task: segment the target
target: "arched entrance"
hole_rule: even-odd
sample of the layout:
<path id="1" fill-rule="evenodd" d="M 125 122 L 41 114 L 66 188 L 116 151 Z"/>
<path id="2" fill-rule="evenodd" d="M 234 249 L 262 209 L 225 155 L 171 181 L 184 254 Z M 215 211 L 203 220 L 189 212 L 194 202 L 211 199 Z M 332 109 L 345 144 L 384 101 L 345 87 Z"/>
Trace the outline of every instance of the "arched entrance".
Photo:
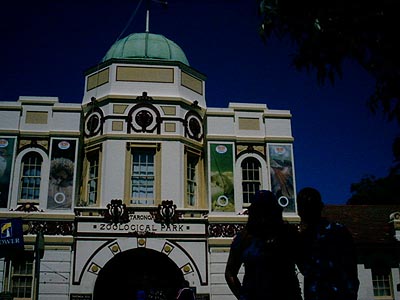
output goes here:
<path id="1" fill-rule="evenodd" d="M 166 255 L 155 250 L 143 248 L 138 248 L 119 253 L 106 264 L 99 273 L 94 288 L 94 300 L 112 300 L 116 299 L 121 300 L 153 299 L 174 299 L 179 287 L 180 283 L 183 279 L 183 274 L 176 264 Z M 137 297 L 138 293 L 147 294 L 146 298 Z M 162 298 L 161 294 L 166 296 Z"/>

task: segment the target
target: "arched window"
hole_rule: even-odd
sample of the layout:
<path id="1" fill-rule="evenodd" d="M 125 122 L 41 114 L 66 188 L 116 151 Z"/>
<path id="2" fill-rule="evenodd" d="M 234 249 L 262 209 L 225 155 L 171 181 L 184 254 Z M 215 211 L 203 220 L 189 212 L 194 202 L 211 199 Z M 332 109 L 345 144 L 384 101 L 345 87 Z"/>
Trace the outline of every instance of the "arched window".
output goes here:
<path id="1" fill-rule="evenodd" d="M 21 167 L 22 173 L 21 171 L 20 192 L 20 200 L 38 200 L 40 194 L 41 172 L 43 159 L 42 159 L 41 155 L 36 152 L 30 152 L 25 154 L 21 161 Z"/>
<path id="2" fill-rule="evenodd" d="M 242 174 L 242 187 L 243 203 L 250 203 L 250 201 L 255 192 L 259 190 L 261 185 L 261 164 L 256 158 L 252 157 L 248 157 L 243 160 L 241 164 Z"/>

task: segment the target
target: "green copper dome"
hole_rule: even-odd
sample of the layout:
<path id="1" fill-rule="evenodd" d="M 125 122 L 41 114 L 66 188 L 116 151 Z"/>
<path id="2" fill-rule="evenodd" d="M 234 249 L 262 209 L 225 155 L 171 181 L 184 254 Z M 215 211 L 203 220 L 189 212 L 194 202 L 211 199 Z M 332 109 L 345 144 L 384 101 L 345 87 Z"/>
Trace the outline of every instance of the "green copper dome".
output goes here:
<path id="1" fill-rule="evenodd" d="M 189 63 L 183 50 L 174 42 L 161 35 L 149 33 L 135 33 L 119 40 L 113 44 L 104 57 L 103 60 L 104 61 L 114 58 L 131 59 L 157 60 L 176 61 L 181 62 L 189 66 Z"/>

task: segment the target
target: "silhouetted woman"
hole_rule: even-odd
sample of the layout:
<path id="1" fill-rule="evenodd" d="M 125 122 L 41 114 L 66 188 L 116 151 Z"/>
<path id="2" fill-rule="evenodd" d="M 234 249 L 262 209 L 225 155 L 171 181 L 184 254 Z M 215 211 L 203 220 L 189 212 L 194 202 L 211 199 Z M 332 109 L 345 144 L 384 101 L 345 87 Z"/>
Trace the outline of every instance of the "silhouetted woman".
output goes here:
<path id="1" fill-rule="evenodd" d="M 297 238 L 297 232 L 294 227 L 284 222 L 282 218 L 282 208 L 279 204 L 275 196 L 272 192 L 263 190 L 256 193 L 248 210 L 248 221 L 245 229 L 236 235 L 232 243 L 225 272 L 225 277 L 229 287 L 238 300 L 252 300 L 269 299 L 274 300 L 278 299 L 283 300 L 301 300 L 301 293 L 295 267 L 295 260 L 294 255 L 296 252 L 295 245 Z M 238 278 L 238 272 L 243 263 L 244 267 L 244 275 L 242 284 Z"/>

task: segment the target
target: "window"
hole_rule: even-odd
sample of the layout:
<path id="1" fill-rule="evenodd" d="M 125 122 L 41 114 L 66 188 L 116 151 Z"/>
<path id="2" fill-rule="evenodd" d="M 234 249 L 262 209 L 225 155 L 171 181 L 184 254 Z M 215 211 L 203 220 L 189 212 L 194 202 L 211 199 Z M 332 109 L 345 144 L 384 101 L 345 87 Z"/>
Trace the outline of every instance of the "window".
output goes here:
<path id="1" fill-rule="evenodd" d="M 241 165 L 242 173 L 242 187 L 243 203 L 246 204 L 250 203 L 250 201 L 255 192 L 259 190 L 261 185 L 261 166 L 260 162 L 256 159 L 252 157 L 247 157 L 249 158 L 244 159 Z"/>
<path id="2" fill-rule="evenodd" d="M 133 148 L 132 153 L 132 164 L 131 168 L 132 172 L 131 177 L 131 197 L 130 204 L 140 204 L 151 205 L 155 204 L 155 162 L 156 148 L 140 149 Z"/>
<path id="3" fill-rule="evenodd" d="M 199 157 L 189 152 L 187 154 L 186 170 L 187 174 L 186 173 L 187 199 L 187 204 L 190 206 L 195 206 L 197 202 L 198 192 L 197 184 L 198 178 L 198 173 L 197 169 L 198 167 Z"/>
<path id="4" fill-rule="evenodd" d="M 378 268 L 376 269 L 372 269 L 372 275 L 373 287 L 374 295 L 375 299 L 393 299 L 393 293 L 391 281 L 391 272 L 390 268 Z"/>
<path id="5" fill-rule="evenodd" d="M 21 174 L 20 197 L 21 200 L 30 200 L 30 201 L 39 199 L 40 192 L 41 174 L 41 169 L 43 160 L 39 153 L 34 152 L 30 152 L 25 155 L 22 159 L 21 164 L 21 168 L 22 172 Z"/>
<path id="6" fill-rule="evenodd" d="M 10 289 L 14 299 L 31 299 L 33 292 L 33 255 L 32 257 L 28 257 L 24 260 L 12 261 L 11 264 Z"/>
<path id="7" fill-rule="evenodd" d="M 99 151 L 93 151 L 89 153 L 88 152 L 87 159 L 88 166 L 87 183 L 87 202 L 89 206 L 97 203 L 98 192 L 99 178 Z"/>

